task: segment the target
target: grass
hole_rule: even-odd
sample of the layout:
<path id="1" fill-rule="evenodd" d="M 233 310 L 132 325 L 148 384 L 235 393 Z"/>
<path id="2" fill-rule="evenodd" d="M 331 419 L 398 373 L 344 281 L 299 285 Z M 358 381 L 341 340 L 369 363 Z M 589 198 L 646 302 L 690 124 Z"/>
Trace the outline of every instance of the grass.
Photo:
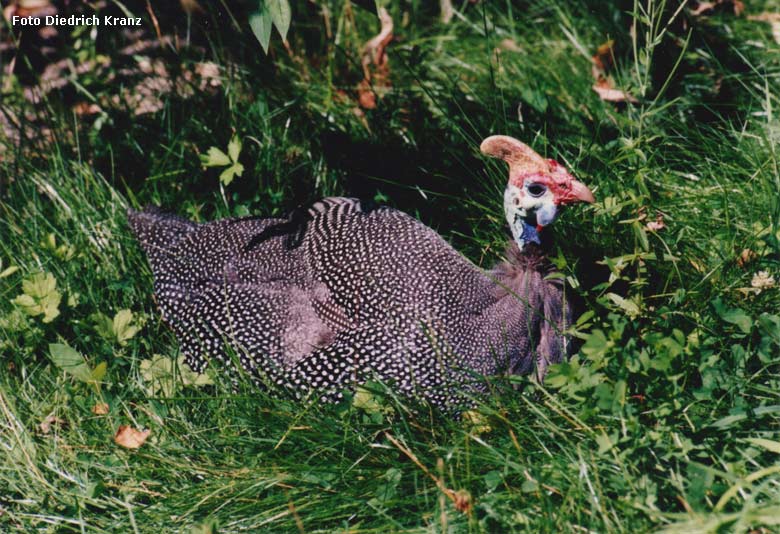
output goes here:
<path id="1" fill-rule="evenodd" d="M 22 94 L 41 67 L 33 53 L 18 52 L 16 76 L 3 78 L 2 115 L 23 133 L 5 138 L 0 169 L 0 530 L 26 532 L 773 532 L 780 528 L 780 311 L 777 286 L 757 293 L 751 284 L 760 270 L 780 278 L 780 172 L 778 168 L 778 48 L 767 25 L 734 15 L 727 5 L 699 18 L 664 1 L 562 3 L 546 1 L 467 3 L 449 26 L 438 23 L 436 11 L 418 2 L 390 2 L 398 39 L 389 49 L 391 87 L 375 109 L 356 114 L 355 87 L 362 77 L 359 48 L 379 29 L 373 12 L 356 5 L 330 1 L 331 38 L 323 30 L 323 16 L 311 2 L 294 2 L 289 54 L 275 36 L 270 56 L 263 55 L 247 28 L 234 30 L 224 6 L 241 25 L 247 20 L 240 4 L 224 3 L 188 20 L 172 6 L 156 13 L 163 31 L 190 35 L 192 46 L 155 48 L 129 55 L 119 51 L 130 42 L 119 32 L 69 33 L 59 53 L 77 63 L 109 59 L 30 103 Z M 478 156 L 478 142 L 492 132 L 514 135 L 568 166 L 597 192 L 594 207 L 569 209 L 555 224 L 552 257 L 581 297 L 580 350 L 539 385 L 523 377 L 498 382 L 470 419 L 455 420 L 404 402 L 377 385 L 342 405 L 299 404 L 269 397 L 241 381 L 237 388 L 215 369 L 207 386 L 184 385 L 187 371 L 174 366 L 179 346 L 153 306 L 151 273 L 124 220 L 125 207 L 158 204 L 199 221 L 253 213 L 280 214 L 325 194 L 349 194 L 381 200 L 420 217 L 476 262 L 488 266 L 500 256 L 505 236 L 500 206 L 505 169 Z M 111 98 L 138 87 L 144 57 L 166 65 L 166 77 L 188 83 L 185 74 L 196 62 L 213 61 L 220 67 L 218 87 L 162 96 L 159 110 L 136 116 L 134 105 Z M 615 84 L 639 98 L 636 105 L 603 103 L 592 90 L 590 55 L 608 39 L 615 39 Z M 220 186 L 218 168 L 203 169 L 199 157 L 214 145 L 224 151 L 233 136 L 242 139 L 243 176 Z M 146 444 L 132 451 L 112 441 L 120 424 L 152 430 Z M 66 343 L 86 359 L 68 368 L 49 346 Z M 124 3 L 144 18 L 150 42 L 155 40 L 144 3 Z M 776 2 L 753 2 L 748 14 L 779 10 Z M 102 111 L 85 115 L 72 111 L 78 102 L 96 103 Z M 665 228 L 647 230 L 658 216 Z"/>

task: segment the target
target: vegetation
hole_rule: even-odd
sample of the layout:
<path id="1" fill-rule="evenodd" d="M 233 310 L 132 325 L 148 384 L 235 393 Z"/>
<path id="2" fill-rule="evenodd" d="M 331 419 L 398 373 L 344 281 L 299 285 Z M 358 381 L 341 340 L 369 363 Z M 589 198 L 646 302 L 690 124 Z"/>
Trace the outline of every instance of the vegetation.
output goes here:
<path id="1" fill-rule="evenodd" d="M 363 61 L 363 44 L 381 31 L 375 4 L 340 0 L 291 2 L 292 23 L 285 42 L 274 32 L 266 56 L 257 40 L 258 7 L 229 1 L 200 6 L 191 0 L 162 8 L 142 1 L 106 2 L 98 14 L 141 16 L 143 28 L 57 27 L 55 33 L 7 26 L 3 29 L 0 174 L 0 526 L 3 532 L 727 532 L 771 532 L 780 529 L 780 297 L 774 281 L 780 276 L 779 47 L 772 34 L 776 1 L 673 4 L 662 0 L 460 2 L 450 23 L 441 23 L 437 4 L 402 0 L 384 2 L 395 24 L 386 62 Z M 342 405 L 301 404 L 270 397 L 240 381 L 236 386 L 217 369 L 198 377 L 180 365 L 177 342 L 154 308 L 151 273 L 124 220 L 125 207 L 157 204 L 199 221 L 251 214 L 280 214 L 323 195 L 346 194 L 375 199 L 419 216 L 477 263 L 487 266 L 500 257 L 506 237 L 500 205 L 506 169 L 478 155 L 479 140 L 492 133 L 511 134 L 566 165 L 596 192 L 596 205 L 568 210 L 552 227 L 552 257 L 580 298 L 581 315 L 573 331 L 582 344 L 569 362 L 556 366 L 542 386 L 528 378 L 490 379 L 493 393 L 459 421 L 398 399 L 378 384 L 369 384 Z M 60 14 L 92 12 L 78 3 Z"/>

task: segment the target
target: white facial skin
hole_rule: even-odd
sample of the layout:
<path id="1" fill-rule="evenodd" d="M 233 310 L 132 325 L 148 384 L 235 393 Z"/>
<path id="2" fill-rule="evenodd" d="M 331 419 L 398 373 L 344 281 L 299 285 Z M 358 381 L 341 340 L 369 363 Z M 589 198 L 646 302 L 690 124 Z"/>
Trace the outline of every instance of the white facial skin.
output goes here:
<path id="1" fill-rule="evenodd" d="M 509 183 L 504 194 L 504 209 L 507 220 L 515 240 L 522 249 L 525 241 L 523 238 L 524 224 L 532 226 L 546 226 L 553 222 L 557 213 L 557 207 L 555 203 L 553 194 L 546 185 L 531 181 L 526 181 L 521 188 Z"/>

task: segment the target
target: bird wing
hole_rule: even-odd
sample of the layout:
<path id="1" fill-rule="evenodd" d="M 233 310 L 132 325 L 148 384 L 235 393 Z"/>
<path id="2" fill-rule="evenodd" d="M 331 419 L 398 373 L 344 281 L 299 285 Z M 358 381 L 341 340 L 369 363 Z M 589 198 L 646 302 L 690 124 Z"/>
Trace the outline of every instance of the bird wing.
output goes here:
<path id="1" fill-rule="evenodd" d="M 205 369 L 209 357 L 227 361 L 226 343 L 238 358 L 241 366 L 251 370 L 261 366 L 288 366 L 318 347 L 328 344 L 337 332 L 354 326 L 339 307 L 333 302 L 324 286 L 309 279 L 302 263 L 303 250 L 287 247 L 285 232 L 273 232 L 275 228 L 288 222 L 280 219 L 234 219 L 205 224 L 196 224 L 157 211 L 139 212 L 130 211 L 129 221 L 147 255 L 155 277 L 155 292 L 162 316 L 175 332 L 190 366 L 197 370 Z M 260 234 L 266 237 L 250 250 L 247 245 Z"/>
<path id="2" fill-rule="evenodd" d="M 410 320 L 417 321 L 445 316 L 449 312 L 460 314 L 465 300 L 473 302 L 470 292 L 481 290 L 488 282 L 477 268 L 456 251 L 434 231 L 407 214 L 387 207 L 366 210 L 358 200 L 338 197 L 323 200 L 311 206 L 301 247 L 304 251 L 304 262 L 310 277 L 326 286 L 335 302 L 353 322 L 358 323 Z"/>

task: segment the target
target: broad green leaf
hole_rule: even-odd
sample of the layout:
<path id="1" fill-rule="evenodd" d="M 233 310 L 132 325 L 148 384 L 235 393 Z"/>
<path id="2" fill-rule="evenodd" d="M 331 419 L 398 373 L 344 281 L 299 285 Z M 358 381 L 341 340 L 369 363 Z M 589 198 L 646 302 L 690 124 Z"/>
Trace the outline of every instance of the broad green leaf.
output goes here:
<path id="1" fill-rule="evenodd" d="M 580 351 L 590 359 L 596 363 L 600 363 L 603 357 L 610 348 L 611 344 L 606 337 L 605 333 L 600 329 L 595 329 L 588 336 Z"/>
<path id="2" fill-rule="evenodd" d="M 221 182 L 226 186 L 230 184 L 236 176 L 240 177 L 243 173 L 244 169 L 243 165 L 239 163 L 235 163 L 226 169 L 221 173 L 219 178 Z"/>
<path id="3" fill-rule="evenodd" d="M 736 325 L 744 334 L 750 333 L 753 323 L 752 319 L 743 309 L 737 308 L 730 308 L 718 297 L 712 301 L 713 307 L 720 318 L 726 322 Z"/>
<path id="4" fill-rule="evenodd" d="M 731 308 L 733 309 L 724 310 L 720 315 L 721 319 L 729 323 L 736 325 L 742 332 L 746 334 L 750 332 L 752 327 L 753 322 L 751 318 L 744 310 L 737 308 Z"/>
<path id="5" fill-rule="evenodd" d="M 65 344 L 56 343 L 48 345 L 51 359 L 55 366 L 70 374 L 78 380 L 82 382 L 89 382 L 93 380 L 92 375 L 92 371 L 81 354 L 71 347 Z"/>
<path id="6" fill-rule="evenodd" d="M 170 397 L 184 386 L 200 386 L 214 384 L 209 375 L 194 373 L 184 362 L 184 355 L 174 362 L 172 358 L 158 354 L 154 354 L 151 359 L 143 360 L 140 365 L 142 377 L 151 394 L 155 395 L 159 393 L 166 397 Z"/>
<path id="7" fill-rule="evenodd" d="M 107 370 L 107 364 L 105 361 L 100 363 L 91 371 L 90 376 L 90 380 L 95 382 L 99 382 L 105 377 Z"/>
<path id="8" fill-rule="evenodd" d="M 23 294 L 14 299 L 12 302 L 21 308 L 27 314 L 31 316 L 43 315 L 43 323 L 49 323 L 59 315 L 59 307 L 62 297 L 61 293 L 56 289 L 56 280 L 51 273 L 36 273 L 29 278 L 24 280 L 22 284 Z"/>
<path id="9" fill-rule="evenodd" d="M 178 369 L 180 375 L 183 383 L 186 386 L 190 385 L 197 386 L 212 385 L 213 381 L 208 374 L 199 374 L 192 370 L 185 362 L 186 358 L 181 355 L 177 361 Z"/>
<path id="10" fill-rule="evenodd" d="M 124 309 L 116 313 L 112 322 L 112 331 L 116 339 L 120 345 L 125 345 L 131 338 L 135 336 L 140 329 L 140 327 L 132 324 L 134 317 L 132 311 Z"/>
<path id="11" fill-rule="evenodd" d="M 352 402 L 352 407 L 364 412 L 374 423 L 381 423 L 386 415 L 393 413 L 393 408 L 385 404 L 384 399 L 375 393 L 371 388 L 377 389 L 380 385 L 374 382 L 368 382 L 357 387 Z"/>
<path id="12" fill-rule="evenodd" d="M 626 313 L 629 317 L 634 318 L 638 316 L 641 312 L 639 307 L 634 301 L 629 298 L 625 298 L 615 293 L 609 292 L 607 296 L 611 301 Z"/>
<path id="13" fill-rule="evenodd" d="M 152 395 L 156 395 L 161 392 L 164 397 L 170 397 L 178 389 L 174 379 L 172 359 L 163 355 L 155 354 L 152 358 L 141 361 L 140 366 L 140 372 L 145 384 Z"/>
<path id="14" fill-rule="evenodd" d="M 242 147 L 242 142 L 238 137 L 234 136 L 230 141 L 228 145 L 228 154 L 230 159 L 233 163 L 237 163 Z"/>
<path id="15" fill-rule="evenodd" d="M 759 319 L 759 323 L 762 333 L 766 334 L 768 338 L 772 339 L 776 344 L 780 344 L 780 316 L 776 315 L 771 315 L 768 313 L 762 313 Z"/>
<path id="16" fill-rule="evenodd" d="M 477 435 L 493 431 L 488 417 L 484 414 L 476 410 L 467 410 L 462 413 L 462 419 L 469 432 Z"/>
<path id="17" fill-rule="evenodd" d="M 89 318 L 92 322 L 97 333 L 103 338 L 110 341 L 114 339 L 113 326 L 113 321 L 103 313 L 97 312 L 90 315 Z"/>
<path id="18" fill-rule="evenodd" d="M 226 166 L 231 164 L 231 161 L 228 155 L 223 152 L 218 148 L 211 146 L 206 154 L 201 154 L 200 157 L 202 165 L 206 167 L 213 167 Z"/>
<path id="19" fill-rule="evenodd" d="M 265 53 L 268 53 L 272 28 L 272 17 L 264 2 L 261 1 L 257 11 L 254 12 L 249 15 L 249 24 L 253 33 L 260 43 Z"/>
<path id="20" fill-rule="evenodd" d="M 356 388 L 352 403 L 353 407 L 364 411 L 371 414 L 383 411 L 384 407 L 380 399 L 379 400 L 372 391 L 361 385 Z"/>
<path id="21" fill-rule="evenodd" d="M 273 23 L 283 40 L 285 39 L 291 22 L 291 12 L 290 5 L 288 0 L 266 0 L 267 4 L 267 8 L 270 13 Z"/>
<path id="22" fill-rule="evenodd" d="M 603 454 L 612 449 L 617 442 L 617 435 L 611 435 L 613 436 L 608 435 L 602 431 L 602 433 L 595 435 L 595 440 L 599 447 L 597 454 Z"/>

